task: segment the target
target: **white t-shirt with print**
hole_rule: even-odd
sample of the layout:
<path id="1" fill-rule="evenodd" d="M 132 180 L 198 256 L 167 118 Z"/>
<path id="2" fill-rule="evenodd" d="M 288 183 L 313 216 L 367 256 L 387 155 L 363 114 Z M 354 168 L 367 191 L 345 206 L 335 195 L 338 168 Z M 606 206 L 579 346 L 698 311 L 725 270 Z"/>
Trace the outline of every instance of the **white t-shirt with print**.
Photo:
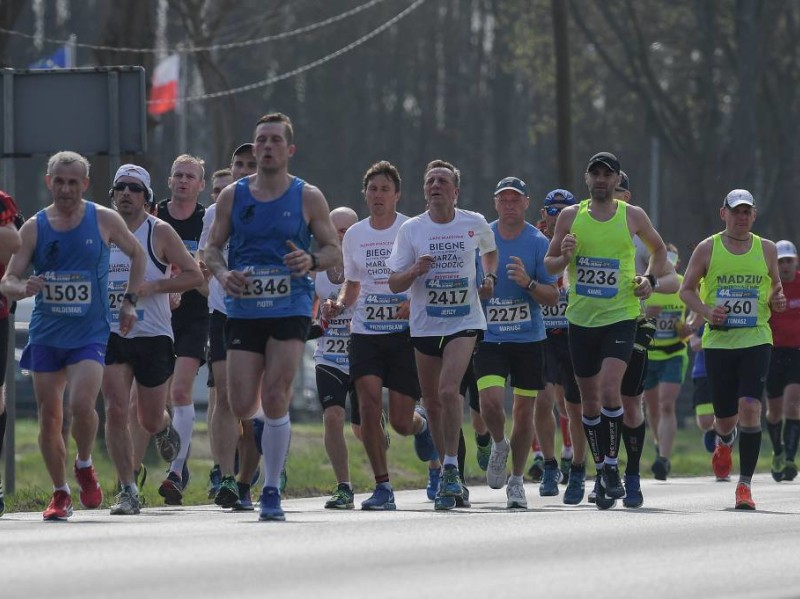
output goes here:
<path id="1" fill-rule="evenodd" d="M 222 286 L 216 278 L 212 276 L 209 282 L 209 295 L 208 300 L 209 314 L 215 310 L 227 314 L 224 303 L 224 291 Z M 213 204 L 206 209 L 203 219 L 203 227 L 198 246 L 201 250 L 205 250 L 207 244 L 211 226 L 213 223 L 217 206 Z M 227 262 L 228 244 L 227 241 L 222 253 Z"/>

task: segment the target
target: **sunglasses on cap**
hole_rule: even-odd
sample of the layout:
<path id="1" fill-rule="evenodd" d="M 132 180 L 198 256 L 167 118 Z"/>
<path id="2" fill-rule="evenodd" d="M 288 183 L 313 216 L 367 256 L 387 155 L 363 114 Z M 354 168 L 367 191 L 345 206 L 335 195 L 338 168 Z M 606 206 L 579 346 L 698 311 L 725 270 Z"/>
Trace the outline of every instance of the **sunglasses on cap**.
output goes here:
<path id="1" fill-rule="evenodd" d="M 564 208 L 565 207 L 549 206 L 544 208 L 547 215 L 551 216 L 555 216 L 559 214 Z"/>
<path id="2" fill-rule="evenodd" d="M 119 192 L 123 191 L 127 188 L 133 193 L 140 193 L 145 191 L 145 187 L 137 183 L 127 182 L 117 182 L 113 187 L 114 190 Z"/>

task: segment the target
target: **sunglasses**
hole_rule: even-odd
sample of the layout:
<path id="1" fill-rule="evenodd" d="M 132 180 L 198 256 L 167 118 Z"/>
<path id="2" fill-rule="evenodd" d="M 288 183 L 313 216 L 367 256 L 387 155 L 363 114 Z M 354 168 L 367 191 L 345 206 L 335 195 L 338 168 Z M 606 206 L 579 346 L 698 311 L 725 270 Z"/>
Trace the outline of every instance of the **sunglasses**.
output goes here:
<path id="1" fill-rule="evenodd" d="M 114 185 L 113 189 L 119 192 L 123 191 L 127 188 L 133 193 L 140 193 L 145 191 L 145 187 L 137 183 L 123 182 L 119 182 Z"/>
<path id="2" fill-rule="evenodd" d="M 559 214 L 564 208 L 563 207 L 549 206 L 545 208 L 546 215 L 555 216 Z"/>

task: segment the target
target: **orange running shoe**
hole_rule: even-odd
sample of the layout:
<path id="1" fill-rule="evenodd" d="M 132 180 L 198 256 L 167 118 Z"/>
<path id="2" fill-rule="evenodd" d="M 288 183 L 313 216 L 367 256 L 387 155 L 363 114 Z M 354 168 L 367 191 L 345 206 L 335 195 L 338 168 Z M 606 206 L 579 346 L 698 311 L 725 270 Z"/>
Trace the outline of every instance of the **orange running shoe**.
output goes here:
<path id="1" fill-rule="evenodd" d="M 732 450 L 730 446 L 721 442 L 718 443 L 712 456 L 712 468 L 714 473 L 718 480 L 724 480 L 728 478 L 730 474 L 732 466 Z"/>
<path id="2" fill-rule="evenodd" d="M 750 485 L 743 483 L 738 483 L 736 489 L 735 496 L 736 498 L 735 509 L 740 510 L 755 510 L 755 504 L 752 498 Z"/>
<path id="3" fill-rule="evenodd" d="M 96 472 L 93 466 L 89 466 L 85 468 L 78 468 L 76 464 L 74 466 L 74 473 L 80 488 L 79 497 L 80 502 L 83 507 L 89 509 L 97 508 L 102 504 L 103 496 L 101 488 L 97 478 Z"/>
<path id="4" fill-rule="evenodd" d="M 42 514 L 45 521 L 66 521 L 73 513 L 73 507 L 70 494 L 62 490 L 55 491 L 49 504 Z"/>

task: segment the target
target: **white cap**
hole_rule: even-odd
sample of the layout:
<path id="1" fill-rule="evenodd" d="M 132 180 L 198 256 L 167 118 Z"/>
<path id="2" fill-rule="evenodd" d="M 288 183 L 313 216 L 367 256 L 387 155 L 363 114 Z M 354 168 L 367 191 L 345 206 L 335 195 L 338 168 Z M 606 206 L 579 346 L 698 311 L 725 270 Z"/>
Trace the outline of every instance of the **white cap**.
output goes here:
<path id="1" fill-rule="evenodd" d="M 119 167 L 114 177 L 113 184 L 116 184 L 122 176 L 127 176 L 138 179 L 148 190 L 149 194 L 148 201 L 151 203 L 155 201 L 154 195 L 151 186 L 151 178 L 149 173 L 147 170 L 140 166 L 132 164 L 124 164 Z"/>
<path id="2" fill-rule="evenodd" d="M 785 240 L 781 240 L 776 243 L 777 251 L 777 259 L 788 258 L 797 258 L 798 256 L 797 250 L 795 246 L 791 241 Z"/>
<path id="3" fill-rule="evenodd" d="M 755 202 L 753 196 L 749 191 L 742 189 L 735 189 L 727 194 L 723 205 L 730 208 L 734 208 L 739 205 L 744 204 L 754 207 Z"/>

